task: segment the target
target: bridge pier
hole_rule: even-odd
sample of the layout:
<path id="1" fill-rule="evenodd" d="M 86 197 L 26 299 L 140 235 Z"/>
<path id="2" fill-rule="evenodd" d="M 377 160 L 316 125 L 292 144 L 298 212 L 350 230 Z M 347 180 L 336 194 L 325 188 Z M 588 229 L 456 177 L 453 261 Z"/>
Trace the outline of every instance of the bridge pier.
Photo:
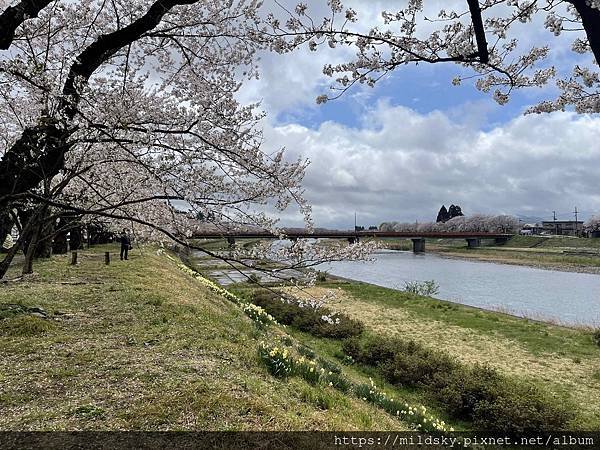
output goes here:
<path id="1" fill-rule="evenodd" d="M 495 239 L 494 241 L 496 245 L 503 245 L 507 243 L 508 241 L 508 237 L 500 237 Z"/>
<path id="2" fill-rule="evenodd" d="M 234 247 L 235 245 L 235 238 L 230 236 L 231 237 L 227 237 L 227 240 L 229 247 Z"/>
<path id="3" fill-rule="evenodd" d="M 480 247 L 481 243 L 481 239 L 479 238 L 466 238 L 468 248 L 475 248 Z"/>
<path id="4" fill-rule="evenodd" d="M 425 239 L 423 238 L 414 238 L 412 239 L 411 239 L 413 243 L 413 252 L 416 253 L 420 253 L 425 252 Z"/>

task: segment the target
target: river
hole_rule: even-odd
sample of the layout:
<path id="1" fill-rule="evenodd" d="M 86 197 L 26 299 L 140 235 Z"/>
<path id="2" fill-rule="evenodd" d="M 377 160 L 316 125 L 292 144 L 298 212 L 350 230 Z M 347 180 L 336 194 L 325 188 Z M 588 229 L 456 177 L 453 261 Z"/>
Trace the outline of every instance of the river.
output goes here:
<path id="1" fill-rule="evenodd" d="M 440 286 L 439 293 L 435 297 L 467 305 L 494 310 L 501 310 L 516 315 L 542 320 L 554 320 L 564 324 L 600 326 L 600 275 L 539 269 L 530 267 L 443 258 L 432 253 L 418 254 L 408 252 L 383 250 L 374 254 L 375 262 L 339 262 L 329 263 L 321 268 L 333 275 L 396 289 L 402 289 L 405 281 L 416 281 L 435 280 Z"/>

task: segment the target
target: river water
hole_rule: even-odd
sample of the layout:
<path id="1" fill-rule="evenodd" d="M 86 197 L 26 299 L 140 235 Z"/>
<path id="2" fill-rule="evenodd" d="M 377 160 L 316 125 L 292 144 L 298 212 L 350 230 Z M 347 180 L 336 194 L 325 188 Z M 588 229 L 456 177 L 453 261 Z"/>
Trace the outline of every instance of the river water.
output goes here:
<path id="1" fill-rule="evenodd" d="M 435 297 L 467 305 L 488 309 L 499 309 L 512 314 L 543 320 L 556 320 L 565 324 L 599 326 L 600 322 L 600 275 L 546 270 L 522 266 L 480 262 L 443 258 L 432 253 L 416 254 L 411 252 L 385 251 L 374 253 L 375 262 L 339 262 L 329 263 L 320 268 L 332 274 L 389 288 L 402 289 L 405 281 L 417 281 L 434 280 L 440 285 L 440 292 Z"/>

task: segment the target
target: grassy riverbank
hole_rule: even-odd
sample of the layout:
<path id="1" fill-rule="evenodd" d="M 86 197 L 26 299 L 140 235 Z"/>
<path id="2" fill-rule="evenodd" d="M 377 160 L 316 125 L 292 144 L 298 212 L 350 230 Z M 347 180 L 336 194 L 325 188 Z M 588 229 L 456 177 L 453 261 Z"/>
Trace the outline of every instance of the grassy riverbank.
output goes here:
<path id="1" fill-rule="evenodd" d="M 153 430 L 339 430 L 406 429 L 407 425 L 368 403 L 326 387 L 313 386 L 300 379 L 282 381 L 271 376 L 257 356 L 257 345 L 262 340 L 277 339 L 282 330 L 260 331 L 240 308 L 207 288 L 177 267 L 176 263 L 150 249 L 134 249 L 128 262 L 113 261 L 109 267 L 103 264 L 104 250 L 117 251 L 116 247 L 100 247 L 80 252 L 78 266 L 69 266 L 65 255 L 36 263 L 36 275 L 0 285 L 0 430 L 105 430 L 128 429 Z"/>
<path id="2" fill-rule="evenodd" d="M 447 353 L 469 367 L 482 364 L 496 369 L 506 376 L 530 382 L 564 402 L 573 404 L 576 416 L 571 426 L 580 429 L 600 430 L 600 348 L 592 341 L 591 330 L 570 328 L 519 318 L 498 312 L 487 311 L 362 283 L 330 277 L 304 293 L 315 298 L 335 292 L 337 297 L 329 306 L 364 324 L 367 334 L 415 340 L 428 347 Z M 297 338 L 326 357 L 344 361 L 341 341 L 312 336 L 291 327 L 287 330 Z M 444 418 L 444 409 L 421 390 L 410 388 L 396 388 L 396 394 L 410 401 L 426 404 Z M 376 379 L 379 385 L 383 382 L 377 371 L 363 367 L 350 365 L 343 368 L 350 373 L 367 373 Z M 239 284 L 232 288 L 242 295 L 251 296 L 256 287 L 250 284 Z M 458 427 L 470 428 L 469 424 L 454 423 Z M 208 270 L 205 264 L 201 269 Z"/>
<path id="3" fill-rule="evenodd" d="M 177 263 L 151 249 L 135 250 L 129 262 L 113 261 L 110 266 L 103 266 L 103 253 L 109 246 L 81 252 L 79 266 L 69 266 L 67 256 L 37 263 L 35 276 L 0 285 L 0 429 L 25 430 L 124 429 L 165 430 L 234 429 L 257 430 L 343 429 L 350 430 L 403 430 L 410 426 L 350 392 L 344 392 L 324 384 L 311 384 L 298 377 L 281 380 L 270 375 L 256 353 L 260 341 L 306 348 L 314 358 L 340 368 L 347 379 L 356 386 L 373 381 L 400 402 L 426 406 L 428 411 L 457 429 L 471 429 L 473 424 L 450 418 L 446 409 L 420 388 L 387 385 L 378 370 L 348 361 L 340 340 L 315 336 L 292 327 L 257 328 L 238 306 L 215 293 L 178 267 Z M 481 363 L 497 368 L 503 375 L 533 382 L 565 404 L 574 404 L 575 416 L 569 428 L 600 430 L 600 350 L 592 341 L 590 332 L 544 324 L 369 285 L 329 278 L 307 293 L 315 296 L 336 290 L 338 296 L 329 306 L 363 323 L 366 335 L 408 338 L 449 354 L 466 367 Z M 248 298 L 257 287 L 251 284 L 237 284 L 233 290 Z M 40 317 L 33 308 L 44 308 L 48 317 Z M 209 271 L 209 265 L 203 264 L 198 270 Z"/>
<path id="4" fill-rule="evenodd" d="M 574 329 L 523 319 L 500 313 L 486 311 L 357 282 L 326 282 L 308 290 L 307 294 L 318 297 L 337 290 L 337 299 L 332 307 L 363 323 L 369 332 L 385 336 L 412 339 L 425 345 L 448 353 L 467 365 L 483 364 L 497 369 L 503 374 L 528 380 L 560 398 L 569 399 L 575 404 L 577 417 L 573 423 L 574 428 L 600 430 L 600 349 L 594 343 L 589 330 Z M 298 332 L 303 339 L 307 339 L 313 347 L 333 357 L 341 355 L 341 346 L 339 342 L 314 338 Z M 418 391 L 410 390 L 405 395 L 414 395 L 415 400 L 424 401 Z"/>
<path id="5" fill-rule="evenodd" d="M 514 236 L 506 244 L 499 246 L 494 245 L 492 241 L 482 241 L 482 246 L 477 248 L 467 248 L 465 240 L 435 239 L 428 239 L 426 245 L 426 251 L 436 253 L 444 257 L 529 266 L 556 270 L 592 273 L 600 273 L 600 239 L 579 238 L 571 237 Z M 412 244 L 410 240 L 381 240 L 384 247 L 399 250 L 412 250 Z"/>

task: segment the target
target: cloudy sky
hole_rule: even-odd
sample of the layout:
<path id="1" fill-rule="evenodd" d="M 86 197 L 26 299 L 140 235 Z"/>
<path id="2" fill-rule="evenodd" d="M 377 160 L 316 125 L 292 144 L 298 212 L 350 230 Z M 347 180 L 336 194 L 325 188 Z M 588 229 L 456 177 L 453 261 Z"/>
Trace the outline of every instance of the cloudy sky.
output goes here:
<path id="1" fill-rule="evenodd" d="M 441 205 L 459 204 L 465 213 L 509 214 L 550 218 L 554 209 L 559 219 L 572 220 L 575 205 L 583 218 L 600 211 L 600 118 L 568 112 L 545 115 L 522 115 L 527 107 L 555 93 L 553 86 L 525 91 L 513 95 L 508 105 L 498 106 L 488 94 L 478 92 L 470 82 L 455 88 L 450 82 L 462 69 L 452 65 L 422 66 L 400 69 L 373 88 L 354 88 L 340 99 L 317 106 L 314 98 L 327 92 L 331 80 L 322 75 L 322 65 L 351 59 L 350 51 L 323 49 L 317 52 L 301 51 L 286 55 L 264 53 L 261 58 L 262 78 L 246 86 L 240 95 L 244 101 L 259 100 L 268 115 L 264 122 L 266 151 L 285 146 L 291 159 L 301 155 L 311 161 L 305 180 L 306 196 L 313 206 L 316 226 L 351 228 L 357 212 L 359 224 L 367 226 L 387 221 L 432 221 Z M 520 29 L 520 41 L 552 44 L 551 63 L 560 68 L 570 68 L 575 60 L 568 48 L 573 37 L 557 39 L 538 23 Z M 386 2 L 354 4 L 365 23 L 375 23 Z M 299 214 L 292 210 L 283 215 L 283 225 L 299 225 Z M 317 9 L 322 1 L 310 0 L 309 8 Z"/>

